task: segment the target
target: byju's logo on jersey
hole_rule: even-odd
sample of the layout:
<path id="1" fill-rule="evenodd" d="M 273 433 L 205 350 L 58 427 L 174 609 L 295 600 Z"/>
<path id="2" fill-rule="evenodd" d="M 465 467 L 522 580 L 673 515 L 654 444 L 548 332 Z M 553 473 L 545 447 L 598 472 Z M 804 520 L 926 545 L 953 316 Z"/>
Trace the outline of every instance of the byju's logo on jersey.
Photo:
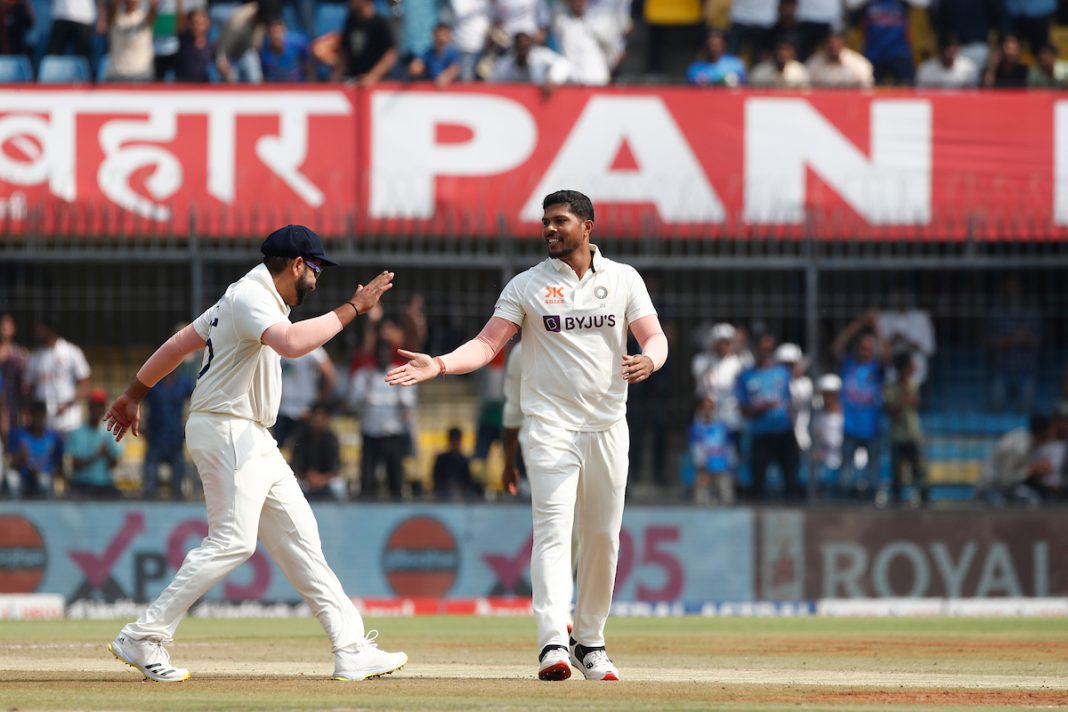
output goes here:
<path id="1" fill-rule="evenodd" d="M 563 331 L 568 331 L 584 329 L 596 329 L 605 327 L 614 328 L 617 322 L 615 315 L 607 315 L 573 316 L 562 317 L 558 315 L 543 315 L 543 322 L 546 330 L 550 332 L 559 333 Z"/>

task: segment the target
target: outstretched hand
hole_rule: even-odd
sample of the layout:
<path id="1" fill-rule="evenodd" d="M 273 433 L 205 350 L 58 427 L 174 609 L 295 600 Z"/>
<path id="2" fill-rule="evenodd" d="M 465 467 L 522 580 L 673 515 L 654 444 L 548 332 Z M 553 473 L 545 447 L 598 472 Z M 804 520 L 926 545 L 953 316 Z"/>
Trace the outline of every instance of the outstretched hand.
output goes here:
<path id="1" fill-rule="evenodd" d="M 139 437 L 140 401 L 132 399 L 127 393 L 123 393 L 115 401 L 105 416 L 104 421 L 108 431 L 113 434 L 116 442 L 120 441 L 127 430 L 131 430 L 135 437 Z"/>
<path id="2" fill-rule="evenodd" d="M 392 386 L 412 386 L 432 379 L 438 375 L 440 371 L 439 367 L 435 360 L 427 354 L 407 351 L 399 348 L 398 353 L 403 357 L 409 359 L 407 363 L 390 370 L 385 377 L 385 382 Z"/>
<path id="3" fill-rule="evenodd" d="M 382 295 L 393 287 L 392 281 L 395 273 L 387 270 L 379 274 L 366 285 L 358 285 L 350 301 L 354 303 L 361 314 L 366 314 L 377 305 Z"/>

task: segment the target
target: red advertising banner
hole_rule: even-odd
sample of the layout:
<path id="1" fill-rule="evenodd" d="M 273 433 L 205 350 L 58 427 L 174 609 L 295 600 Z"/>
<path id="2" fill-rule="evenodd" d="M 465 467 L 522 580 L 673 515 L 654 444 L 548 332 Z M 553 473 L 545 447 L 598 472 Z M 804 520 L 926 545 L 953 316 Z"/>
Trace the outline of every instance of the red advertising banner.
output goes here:
<path id="1" fill-rule="evenodd" d="M 1068 100 L 1055 93 L 975 92 L 830 92 L 774 93 L 683 88 L 561 89 L 548 98 L 536 87 L 469 85 L 443 91 L 423 86 L 384 85 L 372 90 L 343 87 L 181 88 L 10 88 L 0 93 L 0 230 L 81 234 L 197 231 L 200 235 L 256 235 L 284 221 L 308 222 L 329 236 L 348 233 L 473 235 L 532 234 L 539 228 L 542 196 L 561 187 L 578 188 L 593 198 L 601 234 L 731 237 L 812 235 L 825 239 L 1063 239 L 1068 233 Z"/>

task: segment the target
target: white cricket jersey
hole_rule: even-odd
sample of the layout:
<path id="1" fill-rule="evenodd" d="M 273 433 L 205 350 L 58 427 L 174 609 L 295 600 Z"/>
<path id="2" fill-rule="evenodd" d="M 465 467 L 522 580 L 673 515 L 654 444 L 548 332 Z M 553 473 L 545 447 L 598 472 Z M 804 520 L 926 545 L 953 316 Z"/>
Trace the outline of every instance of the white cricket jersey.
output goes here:
<path id="1" fill-rule="evenodd" d="M 517 324 L 523 331 L 521 406 L 523 415 L 542 418 L 575 431 L 606 431 L 626 415 L 627 384 L 622 377 L 622 357 L 626 353 L 627 329 L 637 319 L 656 314 L 643 279 L 633 267 L 604 258 L 595 245 L 590 245 L 593 256 L 592 266 L 580 280 L 570 266 L 558 259 L 549 258 L 513 278 L 504 289 L 495 306 L 495 315 Z"/>
<path id="2" fill-rule="evenodd" d="M 225 415 L 252 420 L 266 427 L 273 426 L 277 416 L 281 391 L 280 355 L 260 341 L 264 331 L 275 324 L 288 320 L 290 310 L 278 292 L 265 265 L 259 265 L 229 287 L 221 299 L 192 323 L 199 336 L 207 342 L 196 386 L 191 398 L 190 411 Z"/>

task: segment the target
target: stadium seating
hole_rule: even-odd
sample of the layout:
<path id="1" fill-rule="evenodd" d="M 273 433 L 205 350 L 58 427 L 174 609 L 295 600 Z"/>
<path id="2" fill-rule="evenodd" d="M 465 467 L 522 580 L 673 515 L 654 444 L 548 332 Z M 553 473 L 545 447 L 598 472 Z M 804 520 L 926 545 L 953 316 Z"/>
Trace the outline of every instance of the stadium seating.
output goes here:
<path id="1" fill-rule="evenodd" d="M 33 81 L 33 72 L 32 65 L 28 57 L 21 55 L 8 55 L 6 56 L 0 56 L 0 83 L 24 83 Z"/>
<path id="2" fill-rule="evenodd" d="M 348 11 L 347 4 L 341 3 L 323 2 L 318 5 L 316 9 L 316 21 L 314 33 L 315 37 L 319 37 L 330 32 L 336 32 L 341 30 L 344 24 Z"/>
<path id="3" fill-rule="evenodd" d="M 82 56 L 58 56 L 50 55 L 43 58 L 38 73 L 38 82 L 44 84 L 88 83 L 92 81 L 92 73 L 88 61 Z"/>

